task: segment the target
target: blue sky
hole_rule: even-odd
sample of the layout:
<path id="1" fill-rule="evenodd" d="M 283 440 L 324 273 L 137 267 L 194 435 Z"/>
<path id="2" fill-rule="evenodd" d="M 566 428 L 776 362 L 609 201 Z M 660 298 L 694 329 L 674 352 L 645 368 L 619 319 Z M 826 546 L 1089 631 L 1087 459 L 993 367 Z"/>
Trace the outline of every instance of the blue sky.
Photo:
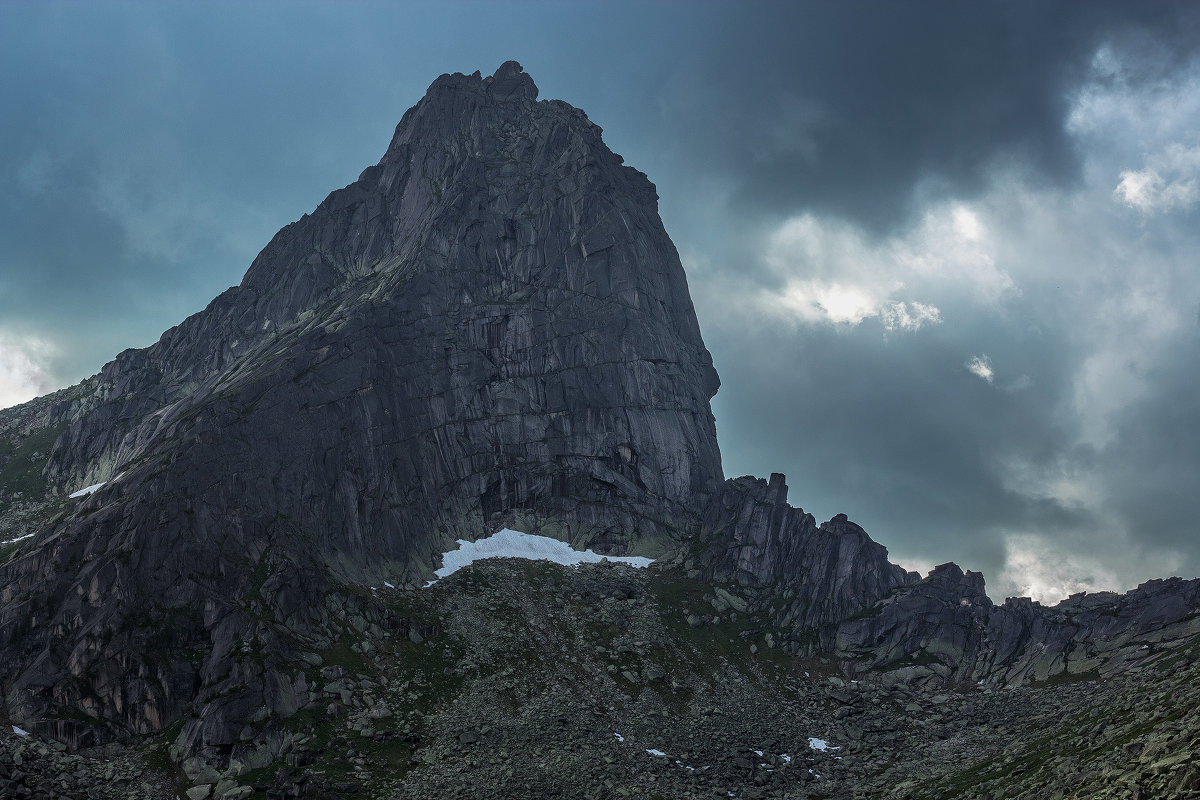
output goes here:
<path id="1" fill-rule="evenodd" d="M 664 220 L 684 260 L 700 322 L 724 385 L 714 402 L 727 475 L 788 473 L 792 500 L 823 520 L 845 511 L 907 565 L 923 568 L 949 560 L 985 572 L 992 597 L 1018 593 L 1053 599 L 1081 589 L 1127 588 L 1153 576 L 1200 574 L 1200 408 L 1197 403 L 1200 275 L 1200 10 L 1183 3 L 582 3 L 6 3 L 0 4 L 0 356 L 0 407 L 81 380 L 125 347 L 141 347 L 234 283 L 273 234 L 380 158 L 400 117 L 442 72 L 491 72 L 506 59 L 520 60 L 545 97 L 567 100 L 603 127 L 607 144 L 657 183 Z"/>

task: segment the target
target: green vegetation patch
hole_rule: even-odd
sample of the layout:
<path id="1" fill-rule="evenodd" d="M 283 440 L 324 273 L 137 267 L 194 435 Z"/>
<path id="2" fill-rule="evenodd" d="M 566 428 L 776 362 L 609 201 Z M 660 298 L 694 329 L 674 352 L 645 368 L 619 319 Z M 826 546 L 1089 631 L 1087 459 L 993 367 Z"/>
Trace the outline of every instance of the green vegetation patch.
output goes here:
<path id="1" fill-rule="evenodd" d="M 780 678 L 792 673 L 795 659 L 778 648 L 767 648 L 763 634 L 770 632 L 778 637 L 782 632 L 775 629 L 766 614 L 760 612 L 736 613 L 727 610 L 719 614 L 720 622 L 710 621 L 717 612 L 706 597 L 713 589 L 706 584 L 681 577 L 677 574 L 665 573 L 650 578 L 649 588 L 661 613 L 664 627 L 671 635 L 669 640 L 683 645 L 687 652 L 683 654 L 682 664 L 701 675 L 715 676 L 722 664 L 731 665 L 747 676 L 761 677 L 763 667 L 778 667 Z M 702 624 L 694 627 L 687 621 L 689 616 L 704 618 Z M 751 645 L 755 645 L 757 652 L 752 652 Z"/>
<path id="2" fill-rule="evenodd" d="M 3 442 L 6 452 L 0 451 L 0 460 L 4 461 L 0 467 L 0 512 L 11 506 L 14 496 L 19 493 L 26 500 L 39 500 L 45 495 L 46 482 L 43 474 L 53 446 L 66 427 L 65 423 L 60 425 L 46 427 L 31 434 L 15 448 L 10 441 Z"/>

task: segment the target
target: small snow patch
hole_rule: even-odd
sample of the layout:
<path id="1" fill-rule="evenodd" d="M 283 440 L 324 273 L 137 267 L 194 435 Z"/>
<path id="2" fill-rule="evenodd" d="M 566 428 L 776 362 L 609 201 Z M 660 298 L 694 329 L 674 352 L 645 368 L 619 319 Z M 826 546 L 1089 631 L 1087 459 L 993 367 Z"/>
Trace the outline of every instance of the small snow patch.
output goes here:
<path id="1" fill-rule="evenodd" d="M 666 756 L 665 752 L 653 748 L 649 748 L 645 750 L 649 754 L 653 756 Z"/>
<path id="2" fill-rule="evenodd" d="M 390 589 L 394 589 L 395 587 L 392 583 L 385 581 L 384 580 L 383 585 L 386 587 Z"/>
<path id="3" fill-rule="evenodd" d="M 819 738 L 811 737 L 807 739 L 811 749 L 817 751 L 837 750 L 841 747 L 832 746 L 825 740 Z"/>
<path id="4" fill-rule="evenodd" d="M 14 725 L 12 728 L 13 733 L 19 736 L 25 737 L 30 735 L 28 732 Z"/>
<path id="5" fill-rule="evenodd" d="M 792 759 L 791 755 L 785 754 L 781 754 L 780 757 L 785 763 L 791 763 Z"/>
<path id="6" fill-rule="evenodd" d="M 530 560 L 543 560 L 568 566 L 605 561 L 624 563 L 636 567 L 648 567 L 654 559 L 639 556 L 609 557 L 598 554 L 590 549 L 583 551 L 574 550 L 569 544 L 548 537 L 527 534 L 506 528 L 488 537 L 473 542 L 457 539 L 459 549 L 443 553 L 443 566 L 435 571 L 436 578 L 426 583 L 426 587 L 476 561 L 494 558 L 518 558 Z"/>
<path id="7" fill-rule="evenodd" d="M 30 533 L 10 540 L 0 541 L 0 545 L 6 545 L 11 544 L 22 541 L 26 539 L 31 538 L 37 534 L 33 533 Z"/>
<path id="8" fill-rule="evenodd" d="M 623 742 L 625 741 L 625 737 L 618 733 L 613 733 L 614 737 L 616 738 L 618 742 Z"/>
<path id="9" fill-rule="evenodd" d="M 93 493 L 105 485 L 107 481 L 101 481 L 101 482 L 88 486 L 69 494 L 68 498 L 76 498 L 89 495 Z"/>

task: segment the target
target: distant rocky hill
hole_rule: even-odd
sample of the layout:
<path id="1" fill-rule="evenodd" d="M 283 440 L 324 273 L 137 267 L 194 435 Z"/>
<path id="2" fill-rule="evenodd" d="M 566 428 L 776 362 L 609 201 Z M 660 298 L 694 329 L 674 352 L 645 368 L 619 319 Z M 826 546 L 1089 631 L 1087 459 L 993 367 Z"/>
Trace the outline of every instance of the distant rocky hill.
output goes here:
<path id="1" fill-rule="evenodd" d="M 1200 581 L 1153 581 L 1125 595 L 1081 595 L 1050 609 L 1020 598 L 993 605 L 979 575 L 945 564 L 923 579 L 888 562 L 886 550 L 842 514 L 823 524 L 788 503 L 784 477 L 724 479 L 709 402 L 720 384 L 700 334 L 679 258 L 659 219 L 654 185 L 609 150 L 584 112 L 560 101 L 539 101 L 533 80 L 511 61 L 492 75 L 443 75 L 402 119 L 382 160 L 274 237 L 235 286 L 144 350 L 127 350 L 84 383 L 0 412 L 0 683 L 7 722 L 32 735 L 0 738 L 0 796 L 84 797 L 114 757 L 110 796 L 267 797 L 419 796 L 538 797 L 883 796 L 890 780 L 909 796 L 1037 795 L 1041 785 L 1076 791 L 1101 757 L 1076 737 L 1066 762 L 1025 764 L 1017 737 L 1069 719 L 1086 720 L 1132 759 L 1120 774 L 1147 791 L 1200 792 L 1195 761 L 1164 764 L 1154 739 L 1194 749 L 1197 726 L 1183 720 L 1176 674 L 1194 675 L 1200 631 Z M 507 527 L 602 553 L 655 558 L 649 570 L 609 564 L 569 567 L 507 559 L 478 563 L 425 589 L 444 553 Z M 1090 716 L 1094 696 L 1122 709 L 1135 690 L 1159 698 L 1108 722 Z M 998 783 L 1010 763 L 1042 783 Z M 928 742 L 932 760 L 904 754 L 905 740 Z"/>

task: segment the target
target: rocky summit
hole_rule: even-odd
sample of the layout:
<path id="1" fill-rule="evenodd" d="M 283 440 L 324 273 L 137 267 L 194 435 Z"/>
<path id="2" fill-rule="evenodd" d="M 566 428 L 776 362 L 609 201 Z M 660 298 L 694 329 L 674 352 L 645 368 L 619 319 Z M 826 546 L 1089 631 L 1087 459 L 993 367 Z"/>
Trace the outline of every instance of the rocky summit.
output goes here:
<path id="1" fill-rule="evenodd" d="M 600 128 L 568 103 L 544 100 L 519 63 L 507 62 L 492 75 L 442 75 L 400 122 L 382 160 L 272 238 L 237 285 L 144 350 L 126 350 L 85 382 L 0 413 L 0 798 L 537 798 L 1200 797 L 1200 580 L 1153 580 L 1126 594 L 1080 594 L 1050 608 L 1020 597 L 993 604 L 980 575 L 946 563 L 923 578 L 888 562 L 886 550 L 843 514 L 822 524 L 789 502 L 785 477 L 724 479 L 710 402 L 720 383 L 700 334 L 680 260 L 659 218 L 654 184 L 603 145 Z"/>

